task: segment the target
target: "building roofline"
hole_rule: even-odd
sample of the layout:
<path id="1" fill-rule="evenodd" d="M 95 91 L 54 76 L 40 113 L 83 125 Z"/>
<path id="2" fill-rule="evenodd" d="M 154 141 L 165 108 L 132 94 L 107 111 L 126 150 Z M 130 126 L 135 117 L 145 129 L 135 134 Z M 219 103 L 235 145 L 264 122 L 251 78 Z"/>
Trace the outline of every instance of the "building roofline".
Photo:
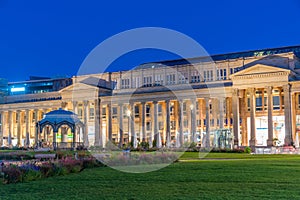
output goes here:
<path id="1" fill-rule="evenodd" d="M 261 56 L 265 56 L 279 54 L 293 52 L 300 52 L 300 45 L 295 45 L 293 46 L 288 46 L 273 48 L 267 48 L 255 50 L 251 50 L 238 52 L 233 52 L 222 54 L 216 54 L 209 56 L 202 56 L 189 58 L 185 58 L 170 60 L 157 61 L 155 62 L 144 63 L 136 67 L 135 69 L 147 69 L 152 67 L 149 65 L 160 65 L 165 66 L 163 65 L 169 66 L 180 65 L 197 63 L 211 61 L 218 61 L 243 58 Z"/>

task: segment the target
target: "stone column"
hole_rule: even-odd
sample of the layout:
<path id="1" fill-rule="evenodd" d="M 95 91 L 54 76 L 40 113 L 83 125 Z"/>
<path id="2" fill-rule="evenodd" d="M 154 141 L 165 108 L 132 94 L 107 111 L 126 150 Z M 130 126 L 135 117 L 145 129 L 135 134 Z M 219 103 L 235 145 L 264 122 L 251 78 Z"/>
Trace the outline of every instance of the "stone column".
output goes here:
<path id="1" fill-rule="evenodd" d="M 206 118 L 206 130 L 205 143 L 204 147 L 205 145 L 205 148 L 210 148 L 210 100 L 209 98 L 205 98 L 205 102 Z"/>
<path id="2" fill-rule="evenodd" d="M 19 109 L 17 112 L 18 121 L 17 126 L 17 146 L 20 147 L 21 145 L 22 136 L 21 131 L 21 112 Z"/>
<path id="3" fill-rule="evenodd" d="M 157 101 L 153 101 L 154 109 L 154 136 L 156 140 L 156 146 L 157 148 L 161 148 L 161 137 L 159 137 L 159 130 L 158 115 L 158 103 Z"/>
<path id="4" fill-rule="evenodd" d="M 76 101 L 74 101 L 72 102 L 73 106 L 73 112 L 76 114 L 78 114 L 78 102 Z"/>
<path id="5" fill-rule="evenodd" d="M 84 130 L 85 128 L 84 132 L 83 137 L 84 146 L 87 147 L 89 146 L 88 133 L 88 107 L 89 101 L 85 100 L 84 102 L 83 100 L 83 104 L 84 118 L 84 122 L 83 122 L 85 127 Z"/>
<path id="6" fill-rule="evenodd" d="M 225 106 L 224 106 L 226 102 L 226 98 L 225 97 L 221 97 L 219 100 L 219 125 L 220 129 L 223 129 L 224 127 L 224 120 Z"/>
<path id="7" fill-rule="evenodd" d="M 3 144 L 3 140 L 4 130 L 5 122 L 4 124 L 5 116 L 4 118 L 5 113 L 3 110 L 1 113 L 1 125 L 0 140 L 0 146 L 4 145 Z"/>
<path id="8" fill-rule="evenodd" d="M 146 126 L 145 122 L 146 114 L 146 103 L 144 102 L 141 103 L 142 108 L 141 119 L 141 125 L 142 137 L 142 141 L 145 142 L 146 140 Z"/>
<path id="9" fill-rule="evenodd" d="M 48 140 L 48 129 L 46 128 L 44 128 L 43 132 L 44 130 L 44 142 L 47 142 Z M 43 119 L 47 112 L 47 110 L 45 107 L 43 110 L 43 114 L 41 120 Z"/>
<path id="10" fill-rule="evenodd" d="M 285 124 L 285 145 L 292 145 L 292 123 L 291 106 L 290 89 L 290 85 L 288 84 L 283 86 L 284 94 L 284 106 Z"/>
<path id="11" fill-rule="evenodd" d="M 178 109 L 179 117 L 178 115 L 179 121 L 179 137 L 180 147 L 182 147 L 184 143 L 184 135 L 183 131 L 184 125 L 183 121 L 184 123 L 183 107 L 183 100 L 180 100 L 178 101 L 179 105 Z"/>
<path id="12" fill-rule="evenodd" d="M 196 125 L 197 119 L 196 121 L 197 117 L 196 115 L 197 111 L 196 104 L 196 99 L 191 99 L 190 112 L 191 110 L 190 117 L 191 125 L 190 129 L 191 135 L 191 140 L 189 141 L 193 142 L 197 142 L 196 139 L 196 129 L 197 123 Z"/>
<path id="13" fill-rule="evenodd" d="M 26 117 L 26 123 L 25 121 L 26 125 L 26 143 L 25 146 L 27 146 L 27 142 L 29 143 L 31 143 L 27 141 L 27 139 L 31 140 L 30 139 L 30 135 L 29 131 L 30 123 L 30 111 L 28 110 L 25 111 L 26 115 L 25 113 Z"/>
<path id="14" fill-rule="evenodd" d="M 107 105 L 106 109 L 107 115 L 106 113 L 107 127 L 108 125 L 107 129 L 107 133 L 109 141 L 112 142 L 112 110 L 111 112 L 112 107 L 110 103 L 108 104 Z"/>
<path id="15" fill-rule="evenodd" d="M 13 119 L 13 115 L 12 111 L 8 111 L 9 126 L 8 130 L 9 128 L 8 139 L 8 144 L 10 148 L 12 145 L 12 135 L 13 129 L 12 131 L 13 126 L 12 126 L 14 121 Z"/>
<path id="16" fill-rule="evenodd" d="M 165 102 L 166 106 L 165 109 L 166 107 L 166 122 L 165 120 L 166 126 L 166 147 L 170 147 L 171 139 L 170 123 L 170 100 L 166 100 Z"/>
<path id="17" fill-rule="evenodd" d="M 119 104 L 119 112 L 120 110 L 119 115 L 119 134 L 120 138 L 119 143 L 119 148 L 122 148 L 124 140 L 123 129 L 123 104 Z"/>
<path id="18" fill-rule="evenodd" d="M 130 122 L 130 126 L 131 138 L 132 143 L 134 148 L 137 148 L 137 137 L 135 131 L 135 108 L 134 110 L 135 106 L 133 102 L 132 104 L 131 102 L 130 107 L 131 110 L 129 118 Z"/>
<path id="19" fill-rule="evenodd" d="M 268 87 L 267 88 L 267 101 L 268 117 L 268 135 L 267 146 L 269 147 L 273 146 L 273 100 L 272 89 L 274 89 L 270 86 Z"/>
<path id="20" fill-rule="evenodd" d="M 36 109 L 32 112 L 34 112 L 34 116 L 35 116 L 34 122 L 35 124 L 38 123 L 38 109 Z M 35 141 L 36 146 L 38 143 L 37 144 L 39 137 L 39 136 L 38 134 L 37 138 L 37 141 Z M 38 132 L 39 135 L 40 134 L 39 132 Z"/>
<path id="21" fill-rule="evenodd" d="M 38 143 L 39 139 L 38 136 L 39 138 L 39 133 L 40 129 L 39 131 L 39 126 L 37 122 L 35 124 L 35 147 L 37 148 L 39 144 Z M 54 136 L 53 137 L 54 139 Z"/>
<path id="22" fill-rule="evenodd" d="M 233 89 L 232 100 L 232 105 L 233 119 L 233 123 L 234 141 L 234 145 L 236 148 L 239 144 L 240 125 L 240 121 L 239 104 L 239 90 L 236 88 Z M 230 123 L 230 121 L 227 122 Z"/>
<path id="23" fill-rule="evenodd" d="M 103 117 L 102 119 L 103 112 L 101 99 L 99 98 L 98 104 L 99 110 L 98 117 L 99 115 L 98 123 L 99 121 L 99 144 L 100 148 L 103 148 L 104 147 L 103 132 Z"/>
<path id="24" fill-rule="evenodd" d="M 101 112 L 100 107 L 100 99 L 97 98 L 94 102 L 95 108 L 94 106 L 95 110 L 95 116 L 94 120 L 96 121 L 94 121 L 95 127 L 95 137 L 94 146 L 96 147 L 100 147 L 100 139 L 102 135 L 100 128 L 100 121 L 101 117 L 100 112 Z"/>
<path id="25" fill-rule="evenodd" d="M 74 129 L 73 136 L 73 147 L 77 147 L 78 138 L 80 137 L 80 131 L 77 132 L 76 130 L 76 126 Z M 77 115 L 78 115 L 78 102 L 76 101 L 72 101 L 73 112 Z"/>
<path id="26" fill-rule="evenodd" d="M 250 131 L 251 137 L 250 135 L 250 140 L 249 142 L 251 147 L 255 147 L 256 145 L 256 130 L 255 119 L 256 107 L 256 103 L 255 88 L 251 88 L 249 89 L 250 97 Z"/>

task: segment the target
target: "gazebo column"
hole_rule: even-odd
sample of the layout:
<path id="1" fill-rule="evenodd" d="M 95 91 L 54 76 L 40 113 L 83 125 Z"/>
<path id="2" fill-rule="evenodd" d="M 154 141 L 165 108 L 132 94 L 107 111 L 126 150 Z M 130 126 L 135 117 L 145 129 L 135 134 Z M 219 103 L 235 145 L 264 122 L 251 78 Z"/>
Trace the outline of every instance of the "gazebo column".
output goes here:
<path id="1" fill-rule="evenodd" d="M 88 121 L 87 117 L 88 113 L 88 103 L 89 103 L 88 101 L 84 101 L 83 103 L 84 109 L 84 122 L 85 128 L 83 134 L 83 138 L 84 146 L 87 147 L 89 146 L 88 133 Z"/>
<path id="2" fill-rule="evenodd" d="M 57 134 L 57 130 L 54 130 L 53 133 L 53 149 L 56 150 L 57 146 L 56 138 Z"/>

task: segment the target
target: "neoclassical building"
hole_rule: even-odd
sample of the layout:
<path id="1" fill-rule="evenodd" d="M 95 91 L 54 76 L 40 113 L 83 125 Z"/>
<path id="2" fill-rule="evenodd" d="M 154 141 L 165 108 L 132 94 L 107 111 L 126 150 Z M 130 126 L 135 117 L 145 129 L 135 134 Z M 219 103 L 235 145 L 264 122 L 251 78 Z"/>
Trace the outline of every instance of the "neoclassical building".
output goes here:
<path id="1" fill-rule="evenodd" d="M 166 146 L 182 146 L 186 142 L 197 142 L 204 146 L 213 145 L 214 133 L 221 129 L 230 130 L 234 137 L 234 146 L 248 146 L 299 145 L 300 117 L 300 46 L 292 46 L 279 48 L 215 55 L 209 59 L 201 57 L 189 59 L 183 59 L 142 64 L 132 70 L 75 76 L 71 78 L 60 78 L 50 79 L 34 77 L 27 81 L 13 83 L 2 81 L 0 89 L 2 93 L 0 104 L 1 120 L 0 145 L 25 145 L 26 134 L 29 135 L 31 145 L 40 140 L 50 142 L 73 142 L 74 138 L 86 146 L 105 146 L 109 140 L 121 145 L 131 142 L 136 143 L 146 140 L 150 145 L 155 140 Z M 67 127 L 62 127 L 54 134 L 50 126 L 37 134 L 36 127 L 37 122 L 43 119 L 46 113 L 60 108 L 74 112 L 84 125 L 84 131 L 77 131 L 78 137 Z"/>

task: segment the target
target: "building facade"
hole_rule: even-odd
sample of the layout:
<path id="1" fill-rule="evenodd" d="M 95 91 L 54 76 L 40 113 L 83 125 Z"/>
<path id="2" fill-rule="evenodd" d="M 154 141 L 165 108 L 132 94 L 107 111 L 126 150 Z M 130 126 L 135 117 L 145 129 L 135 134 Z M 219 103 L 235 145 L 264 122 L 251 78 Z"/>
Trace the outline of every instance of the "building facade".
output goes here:
<path id="1" fill-rule="evenodd" d="M 129 71 L 123 71 L 75 76 L 71 79 L 59 80 L 50 80 L 51 84 L 57 85 L 51 89 L 44 90 L 36 86 L 31 86 L 41 92 L 26 92 L 26 85 L 34 84 L 36 80 L 32 80 L 25 82 L 9 83 L 8 92 L 2 96 L 0 107 L 1 117 L 1 124 L 0 141 L 1 145 L 8 145 L 10 137 L 13 145 L 23 146 L 27 133 L 29 136 L 33 145 L 36 137 L 36 122 L 42 119 L 44 114 L 59 108 L 75 112 L 86 127 L 79 136 L 78 140 L 84 141 L 86 146 L 105 146 L 109 140 L 121 146 L 130 142 L 138 142 L 147 141 L 151 147 L 154 141 L 161 140 L 161 144 L 168 146 L 182 146 L 187 142 L 198 142 L 204 146 L 213 146 L 213 136 L 216 131 L 222 129 L 228 129 L 234 134 L 234 146 L 258 146 L 291 145 L 299 146 L 300 114 L 300 46 L 278 48 L 225 54 L 212 56 L 210 59 L 201 57 L 143 64 Z M 50 143 L 54 141 L 63 142 L 72 142 L 73 136 L 71 130 L 61 129 L 54 135 L 50 128 L 38 134 L 38 138 L 46 140 Z"/>

